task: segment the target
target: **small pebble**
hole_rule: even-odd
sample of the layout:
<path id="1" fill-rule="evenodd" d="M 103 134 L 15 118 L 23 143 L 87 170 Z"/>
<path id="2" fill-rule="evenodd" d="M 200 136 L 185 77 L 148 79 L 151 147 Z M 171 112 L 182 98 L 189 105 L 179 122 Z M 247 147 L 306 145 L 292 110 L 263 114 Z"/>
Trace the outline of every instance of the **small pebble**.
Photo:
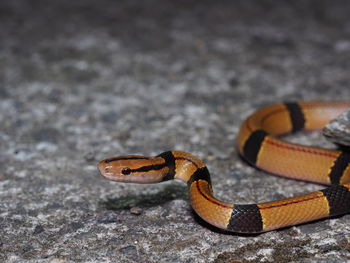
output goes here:
<path id="1" fill-rule="evenodd" d="M 130 213 L 136 215 L 141 215 L 143 211 L 143 209 L 139 207 L 134 207 L 130 208 Z"/>

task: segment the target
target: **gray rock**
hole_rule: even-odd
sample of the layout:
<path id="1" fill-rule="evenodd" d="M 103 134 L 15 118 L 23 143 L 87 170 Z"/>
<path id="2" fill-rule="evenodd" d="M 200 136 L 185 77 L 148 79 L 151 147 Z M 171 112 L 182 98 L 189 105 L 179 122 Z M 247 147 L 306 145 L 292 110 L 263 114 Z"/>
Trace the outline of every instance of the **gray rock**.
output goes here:
<path id="1" fill-rule="evenodd" d="M 323 131 L 324 136 L 331 141 L 340 145 L 346 146 L 350 146 L 350 108 L 349 110 L 343 113 L 338 117 L 330 122 L 330 123 L 326 125 Z"/>

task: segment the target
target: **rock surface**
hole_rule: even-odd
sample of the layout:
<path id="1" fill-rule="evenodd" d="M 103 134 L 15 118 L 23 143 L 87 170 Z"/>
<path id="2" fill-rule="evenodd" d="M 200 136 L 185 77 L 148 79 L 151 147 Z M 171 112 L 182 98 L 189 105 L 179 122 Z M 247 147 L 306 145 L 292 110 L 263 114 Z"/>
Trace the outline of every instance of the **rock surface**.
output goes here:
<path id="1" fill-rule="evenodd" d="M 251 167 L 240 159 L 234 147 L 234 141 L 241 122 L 256 109 L 267 104 L 286 100 L 335 99 L 349 98 L 350 40 L 350 6 L 347 1 L 211 1 L 135 1 L 87 0 L 81 1 L 5 0 L 0 2 L 0 124 L 0 262 L 345 262 L 349 260 L 350 219 L 348 215 L 252 236 L 225 233 L 207 225 L 193 213 L 187 200 L 187 187 L 178 182 L 150 185 L 119 184 L 103 180 L 96 170 L 97 161 L 111 155 L 132 154 L 155 155 L 170 149 L 184 150 L 197 155 L 208 164 L 216 197 L 229 202 L 246 203 L 266 201 L 318 189 L 322 186 L 274 177 Z M 319 133 L 302 134 L 286 138 L 304 144 L 332 147 Z"/>
<path id="2" fill-rule="evenodd" d="M 350 108 L 349 110 L 345 112 L 325 126 L 323 130 L 323 134 L 331 141 L 340 145 L 348 147 L 350 146 Z"/>

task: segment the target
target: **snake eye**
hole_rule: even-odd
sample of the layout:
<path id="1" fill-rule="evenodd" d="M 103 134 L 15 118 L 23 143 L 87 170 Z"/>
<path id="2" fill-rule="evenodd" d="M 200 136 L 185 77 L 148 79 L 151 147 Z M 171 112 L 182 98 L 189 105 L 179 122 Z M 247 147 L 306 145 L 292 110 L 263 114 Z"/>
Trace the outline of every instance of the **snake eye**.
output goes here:
<path id="1" fill-rule="evenodd" d="M 123 175 L 127 175 L 131 174 L 131 169 L 127 167 L 125 168 L 123 168 L 121 172 L 122 172 Z"/>

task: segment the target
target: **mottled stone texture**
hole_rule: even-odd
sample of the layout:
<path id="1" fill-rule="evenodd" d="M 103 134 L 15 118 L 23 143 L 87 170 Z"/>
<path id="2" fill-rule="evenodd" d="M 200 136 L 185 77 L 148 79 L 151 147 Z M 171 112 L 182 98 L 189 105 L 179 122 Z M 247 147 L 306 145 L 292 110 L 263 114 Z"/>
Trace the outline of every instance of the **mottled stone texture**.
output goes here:
<path id="1" fill-rule="evenodd" d="M 349 99 L 350 75 L 350 3 L 346 0 L 280 1 L 264 0 L 214 1 L 120 0 L 82 1 L 2 0 L 0 7 L 0 262 L 344 262 L 349 259 L 350 219 L 349 215 L 254 236 L 246 236 L 224 233 L 202 222 L 192 211 L 188 203 L 186 186 L 175 181 L 156 185 L 129 185 L 110 182 L 102 179 L 95 168 L 98 160 L 109 156 L 129 153 L 155 155 L 170 149 L 185 150 L 197 155 L 206 162 L 212 174 L 214 192 L 221 199 L 243 204 L 285 197 L 323 187 L 270 176 L 249 166 L 238 157 L 234 142 L 240 123 L 257 108 L 270 103 L 304 99 Z M 293 136 L 286 138 L 300 143 L 332 147 L 318 132 Z"/>
<path id="2" fill-rule="evenodd" d="M 325 127 L 323 130 L 323 134 L 331 141 L 343 146 L 350 147 L 350 108 L 349 110 L 343 113 L 337 118 L 333 120 L 327 125 Z"/>

